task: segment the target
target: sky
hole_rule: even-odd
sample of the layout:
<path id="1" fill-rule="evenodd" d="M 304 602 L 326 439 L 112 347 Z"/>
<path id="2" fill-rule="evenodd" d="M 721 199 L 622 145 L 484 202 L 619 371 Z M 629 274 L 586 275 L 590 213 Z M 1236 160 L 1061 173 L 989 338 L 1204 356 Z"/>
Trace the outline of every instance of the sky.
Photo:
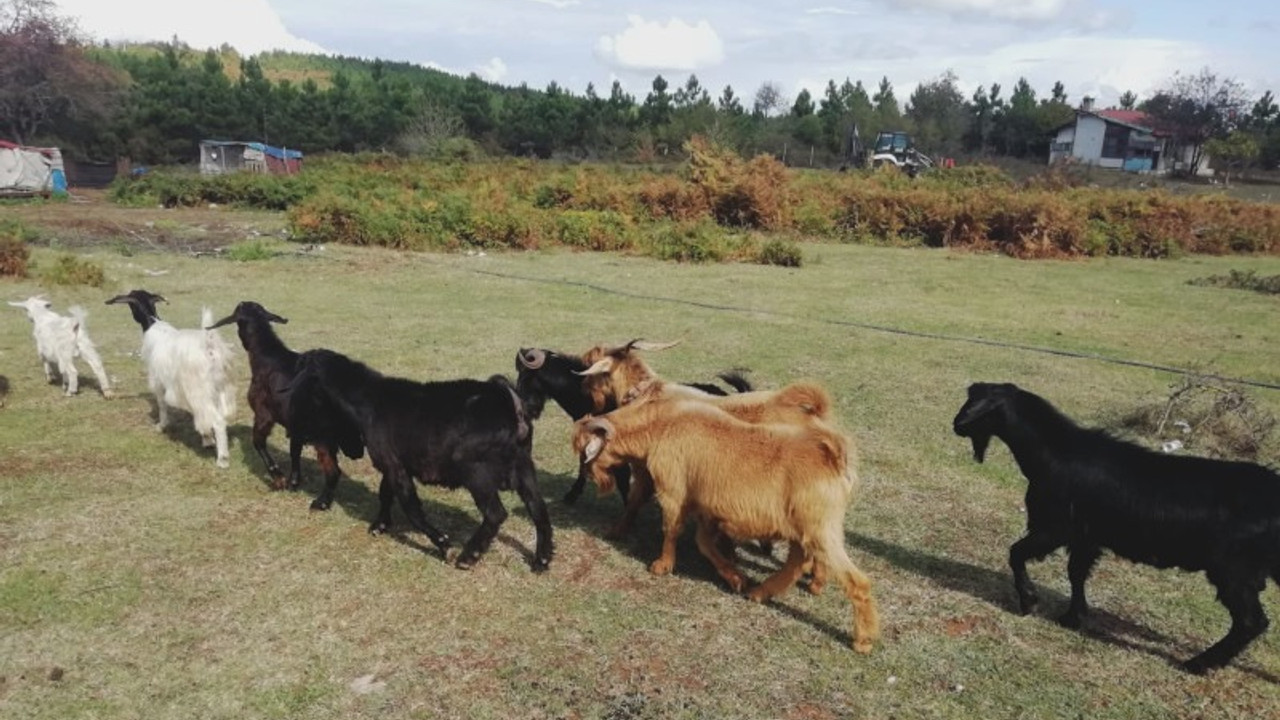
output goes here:
<path id="1" fill-rule="evenodd" d="M 870 88 L 887 76 L 903 103 L 916 85 L 953 71 L 967 95 L 980 85 L 1002 84 L 1005 98 L 1019 77 L 1026 76 L 1041 97 L 1061 80 L 1073 105 L 1088 94 L 1108 106 L 1126 89 L 1147 97 L 1177 73 L 1194 74 L 1204 67 L 1242 82 L 1254 97 L 1269 89 L 1280 94 L 1280 2 L 1265 0 L 673 0 L 220 0 L 195 13 L 181 0 L 56 0 L 63 14 L 76 18 L 82 30 L 97 40 L 169 40 L 175 36 L 196 48 L 229 44 L 246 54 L 279 49 L 411 62 L 464 75 L 472 72 L 497 83 L 544 88 L 551 80 L 580 94 L 590 82 L 604 95 L 615 79 L 641 100 L 659 73 L 674 87 L 694 73 L 714 97 L 728 84 L 747 102 L 763 82 L 773 82 L 791 99 L 804 87 L 819 97 L 828 81 L 860 80 Z"/>

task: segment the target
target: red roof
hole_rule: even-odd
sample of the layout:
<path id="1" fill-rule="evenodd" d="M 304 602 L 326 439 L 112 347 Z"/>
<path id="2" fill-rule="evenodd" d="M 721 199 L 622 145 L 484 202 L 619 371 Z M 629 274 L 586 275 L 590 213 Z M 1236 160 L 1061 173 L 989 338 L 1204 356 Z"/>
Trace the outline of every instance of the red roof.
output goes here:
<path id="1" fill-rule="evenodd" d="M 1138 110 L 1110 109 L 1094 111 L 1096 115 L 1128 124 L 1151 128 L 1152 124 L 1151 120 L 1145 112 Z"/>

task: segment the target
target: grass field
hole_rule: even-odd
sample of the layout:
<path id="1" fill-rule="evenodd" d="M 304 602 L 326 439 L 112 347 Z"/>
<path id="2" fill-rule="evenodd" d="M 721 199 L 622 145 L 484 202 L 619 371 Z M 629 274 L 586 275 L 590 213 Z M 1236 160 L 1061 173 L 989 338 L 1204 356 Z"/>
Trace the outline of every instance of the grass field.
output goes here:
<path id="1" fill-rule="evenodd" d="M 10 718 L 797 718 L 1263 718 L 1280 706 L 1280 632 L 1274 629 L 1230 667 L 1201 679 L 1173 667 L 1225 634 L 1228 619 L 1204 577 L 1103 560 L 1090 585 L 1093 610 L 1083 634 L 1061 629 L 1050 619 L 1066 606 L 1065 558 L 1060 554 L 1031 568 L 1043 596 L 1039 615 L 1018 617 L 1006 562 L 1008 545 L 1021 534 L 1024 481 L 1002 444 L 979 466 L 949 424 L 972 380 L 1017 381 L 1087 424 L 1162 397 L 1177 378 L 1168 373 L 965 342 L 983 338 L 1280 382 L 1276 297 L 1185 283 L 1234 268 L 1280 274 L 1280 259 L 1252 257 L 1031 262 L 939 250 L 806 245 L 803 269 L 742 265 L 680 265 L 608 254 L 556 252 L 474 255 L 413 254 L 334 246 L 304 256 L 282 243 L 278 257 L 248 263 L 150 250 L 182 242 L 77 248 L 107 271 L 106 288 L 43 288 L 34 280 L 0 282 L 6 300 L 46 291 L 59 310 L 80 302 L 120 396 L 105 402 L 88 380 L 71 400 L 43 382 L 25 318 L 9 307 L 0 312 L 0 369 L 14 388 L 0 414 L 0 716 Z M 874 580 L 885 636 L 869 658 L 850 651 L 848 603 L 831 589 L 816 598 L 796 590 L 763 607 L 729 594 L 687 539 L 672 577 L 652 578 L 645 568 L 658 551 L 657 507 L 646 508 L 633 539 L 613 544 L 601 538 L 621 508 L 617 497 L 588 494 L 573 507 L 559 501 L 576 472 L 566 417 L 552 406 L 536 428 L 535 459 L 556 532 L 557 555 L 549 575 L 535 576 L 527 569 L 534 531 L 515 496 L 503 496 L 512 515 L 490 553 L 469 573 L 451 568 L 397 516 L 397 534 L 374 539 L 364 531 L 376 508 L 376 476 L 367 462 L 348 462 L 333 511 L 307 511 L 320 477 L 310 458 L 303 493 L 274 493 L 248 443 L 249 413 L 242 398 L 232 432 L 232 468 L 220 472 L 187 423 L 162 436 L 153 430 L 135 323 L 103 299 L 139 286 L 168 296 L 161 316 L 181 327 L 195 326 L 203 303 L 224 315 L 241 299 L 254 299 L 291 320 L 279 332 L 293 348 L 332 347 L 391 373 L 427 380 L 510 372 L 521 345 L 571 350 L 636 337 L 685 342 L 648 360 L 664 376 L 690 381 L 742 366 L 760 388 L 808 377 L 827 386 L 860 453 L 861 491 L 846 519 L 850 555 Z M 150 236 L 195 237 L 213 228 L 275 232 L 277 216 L 186 210 Z M 479 517 L 466 494 L 423 488 L 428 514 L 455 538 L 471 532 Z M 780 561 L 739 554 L 757 581 Z M 1252 390 L 1263 407 L 1280 412 L 1280 391 Z M 1280 592 L 1272 585 L 1263 597 L 1270 616 L 1280 620 Z M 239 394 L 248 384 L 247 362 L 237 346 Z M 940 334 L 948 338 L 905 336 L 869 326 Z M 37 266 L 52 262 L 54 250 L 36 249 Z M 278 429 L 271 447 L 280 456 L 286 443 Z M 1280 459 L 1274 441 L 1263 459 Z"/>

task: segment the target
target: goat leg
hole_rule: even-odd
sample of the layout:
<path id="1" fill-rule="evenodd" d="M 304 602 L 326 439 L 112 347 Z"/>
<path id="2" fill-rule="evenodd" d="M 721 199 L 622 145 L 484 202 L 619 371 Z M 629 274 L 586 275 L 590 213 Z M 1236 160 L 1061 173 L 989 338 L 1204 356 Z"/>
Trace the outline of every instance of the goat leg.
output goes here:
<path id="1" fill-rule="evenodd" d="M 796 583 L 806 568 L 815 565 L 813 559 L 807 556 L 801 544 L 793 541 L 789 547 L 788 557 L 780 569 L 751 591 L 747 597 L 756 602 L 764 602 L 784 592 Z"/>
<path id="2" fill-rule="evenodd" d="M 252 446 L 262 460 L 272 480 L 272 489 L 277 490 L 283 489 L 285 485 L 284 475 L 269 452 L 267 445 L 267 439 L 271 432 L 275 423 L 267 417 L 255 417 L 252 433 Z"/>
<path id="3" fill-rule="evenodd" d="M 465 544 L 455 563 L 459 569 L 470 569 L 488 549 L 508 514 L 497 493 L 496 477 L 479 472 L 473 471 L 466 484 L 482 516 L 481 524 Z"/>
<path id="4" fill-rule="evenodd" d="M 663 520 L 663 537 L 662 550 L 660 556 L 650 564 L 650 572 L 655 575 L 665 575 L 671 573 L 674 567 L 676 543 L 684 525 L 686 511 L 683 494 L 669 493 L 658 493 L 658 501 L 662 510 Z"/>
<path id="5" fill-rule="evenodd" d="M 1184 663 L 1183 668 L 1192 674 L 1203 674 L 1209 670 L 1225 666 L 1268 628 L 1269 623 L 1258 596 L 1265 587 L 1265 578 L 1224 578 L 1211 575 L 1210 580 L 1218 589 L 1217 598 L 1228 610 L 1232 619 L 1232 624 L 1227 635 L 1209 648 Z"/>
<path id="6" fill-rule="evenodd" d="M 1101 554 L 1101 549 L 1095 546 L 1069 546 L 1068 574 L 1071 586 L 1071 597 L 1068 609 L 1058 620 L 1059 625 L 1072 629 L 1080 629 L 1083 616 L 1087 613 L 1088 607 L 1085 590 L 1085 584 Z"/>
<path id="7" fill-rule="evenodd" d="M 336 448 L 322 444 L 316 444 L 316 450 L 317 460 L 321 467 L 325 478 L 323 487 L 320 493 L 310 506 L 312 510 L 324 511 L 329 509 L 333 502 L 337 484 L 340 476 L 340 471 L 337 464 Z M 300 449 L 299 457 L 293 461 L 293 472 L 296 477 L 300 477 Z"/>
<path id="8" fill-rule="evenodd" d="M 427 536 L 440 551 L 443 558 L 448 559 L 451 546 L 450 538 L 443 532 L 432 526 L 426 518 L 420 499 L 413 484 L 412 478 L 406 476 L 401 480 L 392 482 L 393 487 L 400 500 L 401 507 L 413 527 Z"/>
<path id="9" fill-rule="evenodd" d="M 654 488 L 652 478 L 644 468 L 637 468 L 634 475 L 635 483 L 626 480 L 625 484 L 628 488 L 625 497 L 626 502 L 623 514 L 616 524 L 607 531 L 605 535 L 606 539 L 620 539 L 629 534 L 640 510 L 654 496 Z M 618 485 L 619 492 L 623 492 L 624 484 L 620 474 L 615 474 L 615 481 Z M 630 466 L 621 466 L 619 470 L 626 470 L 630 476 Z"/>
<path id="10" fill-rule="evenodd" d="M 516 490 L 527 510 L 536 530 L 536 546 L 532 566 L 533 572 L 543 572 L 548 570 L 554 551 L 552 536 L 552 529 L 547 508 L 536 486 L 536 472 L 531 460 L 517 470 Z"/>
<path id="11" fill-rule="evenodd" d="M 301 486 L 301 454 L 304 444 L 300 439 L 290 438 L 289 454 L 290 458 L 290 467 L 288 489 L 296 492 Z M 325 472 L 326 481 L 329 477 L 330 472 L 321 456 L 326 453 L 326 449 L 317 444 L 317 458 Z M 330 459 L 336 473 L 336 456 L 331 455 Z"/>
<path id="12" fill-rule="evenodd" d="M 396 489 L 386 474 L 384 473 L 381 478 L 379 486 L 379 508 L 378 515 L 371 523 L 368 529 L 369 534 L 375 536 L 387 533 L 390 527 L 391 515 L 391 509 L 396 497 Z"/>
<path id="13" fill-rule="evenodd" d="M 1029 580 L 1026 567 L 1027 561 L 1031 559 L 1042 559 L 1062 544 L 1050 535 L 1041 533 L 1032 532 L 1011 545 L 1009 562 L 1013 574 L 1014 584 L 1019 599 L 1021 615 L 1030 614 L 1035 609 L 1039 599 L 1034 587 Z"/>
<path id="14" fill-rule="evenodd" d="M 696 540 L 698 548 L 702 553 L 712 564 L 719 575 L 726 581 L 733 592 L 740 593 L 744 590 L 747 584 L 747 580 L 738 570 L 734 563 L 726 557 L 719 546 L 721 539 L 728 537 L 721 534 L 715 522 L 704 518 L 699 518 L 696 531 Z"/>
<path id="15" fill-rule="evenodd" d="M 563 501 L 567 504 L 571 505 L 575 504 L 583 492 L 587 479 L 588 470 L 586 465 L 580 465 L 578 475 L 570 489 L 563 497 Z"/>

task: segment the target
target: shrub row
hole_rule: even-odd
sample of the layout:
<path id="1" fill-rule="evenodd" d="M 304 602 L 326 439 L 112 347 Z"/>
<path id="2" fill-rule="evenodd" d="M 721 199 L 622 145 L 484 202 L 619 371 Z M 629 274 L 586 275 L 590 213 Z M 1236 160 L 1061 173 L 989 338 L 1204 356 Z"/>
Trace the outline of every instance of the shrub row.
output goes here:
<path id="1" fill-rule="evenodd" d="M 686 260 L 760 257 L 760 245 L 743 234 L 759 231 L 851 241 L 992 249 L 1025 258 L 1107 255 L 1162 257 L 1184 253 L 1280 252 L 1280 205 L 1253 203 L 1212 195 L 1172 195 L 1159 190 L 1124 191 L 1083 188 L 1069 172 L 1055 170 L 1020 187 L 997 168 L 978 165 L 930 172 L 914 180 L 891 170 L 840 173 L 790 170 L 765 155 L 748 161 L 703 139 L 687 143 L 688 162 L 676 172 L 603 165 L 568 166 L 524 160 L 471 163 L 428 163 L 379 154 L 317 158 L 300 177 L 241 175 L 210 177 L 157 173 L 119 183 L 113 191 L 119 202 L 185 205 L 215 202 L 273 209 L 287 208 L 294 235 L 308 240 L 411 249 L 475 247 L 534 248 L 554 244 L 584 249 L 635 251 Z"/>

